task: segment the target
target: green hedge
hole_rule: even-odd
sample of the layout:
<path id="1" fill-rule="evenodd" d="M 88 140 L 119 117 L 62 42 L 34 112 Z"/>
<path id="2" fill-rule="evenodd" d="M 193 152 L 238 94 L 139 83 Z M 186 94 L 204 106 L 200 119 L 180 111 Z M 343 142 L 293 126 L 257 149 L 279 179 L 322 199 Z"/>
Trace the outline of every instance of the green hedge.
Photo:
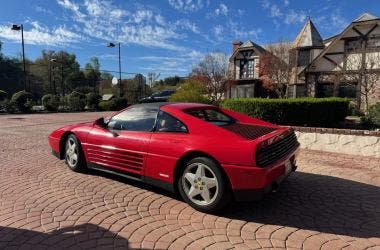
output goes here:
<path id="1" fill-rule="evenodd" d="M 222 107 L 246 114 L 253 117 L 278 124 L 287 125 L 310 126 L 318 126 L 327 127 L 336 126 L 345 119 L 349 110 L 349 100 L 342 98 L 306 98 L 284 99 L 272 99 L 250 98 L 225 99 L 221 104 Z"/>
<path id="2" fill-rule="evenodd" d="M 127 99 L 121 97 L 117 97 L 112 99 L 109 101 L 109 109 L 112 111 L 118 111 L 123 109 L 127 107 L 128 107 L 128 103 Z"/>
<path id="3" fill-rule="evenodd" d="M 100 101 L 98 107 L 99 105 L 99 109 L 103 111 L 108 111 L 110 110 L 110 106 L 109 101 Z"/>
<path id="4" fill-rule="evenodd" d="M 86 96 L 80 92 L 74 91 L 68 95 L 67 98 L 67 103 L 69 107 L 70 111 L 74 111 L 79 112 L 77 111 L 82 111 L 85 109 L 86 101 Z"/>
<path id="5" fill-rule="evenodd" d="M 10 105 L 16 108 L 19 112 L 24 113 L 28 113 L 30 112 L 33 105 L 33 96 L 31 93 L 24 91 L 20 91 L 13 94 L 10 103 Z"/>
<path id="6" fill-rule="evenodd" d="M 51 94 L 47 94 L 42 97 L 42 105 L 47 109 L 45 110 L 52 111 L 57 111 L 60 105 L 60 97 L 56 95 Z"/>
<path id="7" fill-rule="evenodd" d="M 0 90 L 0 102 L 5 100 L 6 98 L 7 100 L 7 92 L 6 92 L 2 90 Z"/>
<path id="8" fill-rule="evenodd" d="M 370 107 L 367 114 L 361 118 L 362 122 L 363 125 L 368 128 L 380 128 L 380 102 L 379 102 L 374 105 Z"/>

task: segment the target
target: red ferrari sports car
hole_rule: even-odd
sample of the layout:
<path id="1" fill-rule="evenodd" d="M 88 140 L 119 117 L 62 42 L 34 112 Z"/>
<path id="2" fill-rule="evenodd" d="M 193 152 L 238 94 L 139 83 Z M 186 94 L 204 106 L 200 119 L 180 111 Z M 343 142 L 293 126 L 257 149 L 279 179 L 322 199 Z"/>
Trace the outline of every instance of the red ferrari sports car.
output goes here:
<path id="1" fill-rule="evenodd" d="M 83 171 L 87 169 L 94 169 L 132 178 L 176 192 L 179 192 L 183 199 L 193 207 L 201 211 L 210 211 L 220 209 L 232 199 L 239 200 L 254 200 L 277 188 L 279 183 L 296 169 L 296 156 L 299 146 L 296 136 L 292 129 L 275 125 L 235 112 L 210 105 L 190 103 L 149 103 L 135 105 L 123 110 L 108 118 L 100 118 L 93 122 L 65 126 L 51 133 L 49 137 L 49 142 L 54 155 L 65 160 L 69 168 L 74 171 Z"/>

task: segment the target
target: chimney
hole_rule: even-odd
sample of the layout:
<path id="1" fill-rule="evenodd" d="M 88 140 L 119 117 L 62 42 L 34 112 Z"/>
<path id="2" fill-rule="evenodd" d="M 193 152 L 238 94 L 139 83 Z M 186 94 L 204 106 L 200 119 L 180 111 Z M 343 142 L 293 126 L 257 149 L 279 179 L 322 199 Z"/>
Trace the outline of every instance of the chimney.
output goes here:
<path id="1" fill-rule="evenodd" d="M 234 53 L 243 43 L 244 42 L 238 41 L 234 41 L 232 44 L 232 53 Z"/>

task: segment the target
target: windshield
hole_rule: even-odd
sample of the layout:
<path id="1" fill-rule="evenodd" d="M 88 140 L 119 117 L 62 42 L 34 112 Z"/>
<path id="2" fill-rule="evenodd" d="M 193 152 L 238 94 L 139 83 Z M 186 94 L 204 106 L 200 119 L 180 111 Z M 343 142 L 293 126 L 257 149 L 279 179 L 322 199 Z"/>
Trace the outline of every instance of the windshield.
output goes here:
<path id="1" fill-rule="evenodd" d="M 236 122 L 234 119 L 228 116 L 220 111 L 216 109 L 191 109 L 189 110 L 185 110 L 185 113 L 189 114 L 195 117 L 200 119 L 214 124 L 218 126 L 223 126 L 232 124 Z"/>

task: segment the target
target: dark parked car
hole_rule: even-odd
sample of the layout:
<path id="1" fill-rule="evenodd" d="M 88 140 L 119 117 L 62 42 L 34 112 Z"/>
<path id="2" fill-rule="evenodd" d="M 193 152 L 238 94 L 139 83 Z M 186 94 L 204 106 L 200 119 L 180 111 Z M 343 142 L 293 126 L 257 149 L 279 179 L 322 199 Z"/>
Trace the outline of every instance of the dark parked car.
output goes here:
<path id="1" fill-rule="evenodd" d="M 176 92 L 173 90 L 163 90 L 165 91 L 156 92 L 149 96 L 141 99 L 140 98 L 139 103 L 147 103 L 160 102 L 164 102 L 168 101 L 169 97 Z"/>

